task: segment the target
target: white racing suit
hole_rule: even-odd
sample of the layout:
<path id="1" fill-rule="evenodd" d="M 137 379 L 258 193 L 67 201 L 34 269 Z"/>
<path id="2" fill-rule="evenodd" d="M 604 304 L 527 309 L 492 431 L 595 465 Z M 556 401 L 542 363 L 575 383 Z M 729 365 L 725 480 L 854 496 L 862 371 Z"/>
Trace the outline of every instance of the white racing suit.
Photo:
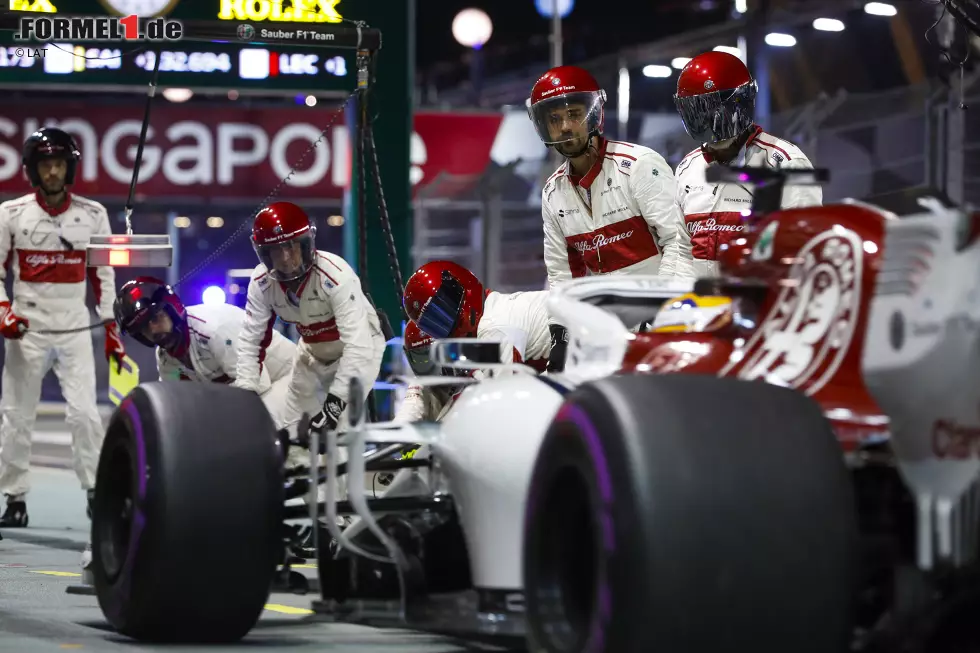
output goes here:
<path id="1" fill-rule="evenodd" d="M 690 236 L 684 227 L 683 217 L 676 203 L 676 182 L 672 171 L 662 156 L 653 150 L 639 145 L 602 139 L 598 159 L 592 169 L 580 179 L 572 175 L 566 161 L 545 184 L 542 193 L 542 209 L 544 224 L 544 253 L 550 287 L 569 279 L 598 274 L 659 274 L 665 276 L 693 277 Z"/>
<path id="2" fill-rule="evenodd" d="M 233 305 L 222 304 L 217 306 L 195 305 L 186 307 L 190 343 L 187 354 L 189 366 L 159 347 L 155 350 L 160 381 L 183 380 L 232 384 L 237 372 L 238 338 L 245 320 L 245 311 Z M 278 429 L 284 426 L 287 392 L 297 345 L 274 329 L 259 381 L 258 392 Z M 320 409 L 314 400 L 305 407 L 312 414 Z"/>
<path id="3" fill-rule="evenodd" d="M 719 274 L 717 260 L 720 246 L 726 246 L 744 230 L 753 195 L 752 187 L 728 183 L 711 184 L 706 181 L 706 169 L 711 165 L 717 165 L 711 154 L 699 147 L 683 158 L 676 168 L 677 188 L 677 203 L 683 214 L 691 238 L 695 272 L 698 277 L 713 277 Z M 787 141 L 774 137 L 756 126 L 736 160 L 730 165 L 737 166 L 800 169 L 812 169 L 812 164 L 798 147 Z M 822 191 L 819 185 L 805 186 L 788 183 L 783 189 L 782 208 L 814 206 L 822 204 Z"/>
<path id="4" fill-rule="evenodd" d="M 62 330 L 87 327 L 93 322 L 86 304 L 86 280 L 91 281 L 100 319 L 112 319 L 116 288 L 114 270 L 110 267 L 86 268 L 86 250 L 91 235 L 111 234 L 107 211 L 101 204 L 69 193 L 63 209 L 50 211 L 41 205 L 35 193 L 0 204 L 0 261 L 8 262 L 13 275 L 13 313 L 29 320 L 29 330 L 20 340 L 6 340 L 0 404 L 0 493 L 18 497 L 28 492 L 31 439 L 44 375 L 53 367 L 66 403 L 66 422 L 72 436 L 73 467 L 84 490 L 94 489 L 96 469 L 105 430 L 97 405 L 92 329 L 68 334 L 39 334 L 38 330 Z M 0 269 L 0 305 L 9 301 L 4 287 L 7 265 Z M 103 328 L 93 332 L 102 335 Z"/>
<path id="5" fill-rule="evenodd" d="M 238 341 L 238 358 L 234 385 L 259 393 L 261 376 L 272 340 L 273 325 L 277 317 L 296 326 L 301 339 L 296 351 L 291 380 L 287 389 L 283 427 L 293 427 L 307 406 L 320 403 L 318 388 L 349 403 L 350 380 L 358 377 L 366 399 L 378 376 L 386 345 L 376 310 L 363 293 L 358 276 L 343 258 L 327 252 L 317 250 L 313 267 L 295 293 L 289 292 L 285 285 L 270 278 L 264 264 L 258 265 L 253 272 L 248 288 L 245 320 Z M 341 414 L 338 432 L 346 429 L 347 409 Z M 347 453 L 340 447 L 341 457 Z"/>

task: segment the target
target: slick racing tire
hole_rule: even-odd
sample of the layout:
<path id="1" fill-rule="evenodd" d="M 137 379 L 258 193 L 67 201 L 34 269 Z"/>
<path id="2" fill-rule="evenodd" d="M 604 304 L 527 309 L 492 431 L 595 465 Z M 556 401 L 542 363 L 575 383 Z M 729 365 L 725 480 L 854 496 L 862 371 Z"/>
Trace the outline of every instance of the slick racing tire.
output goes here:
<path id="1" fill-rule="evenodd" d="M 121 633 L 138 640 L 164 642 L 234 642 L 246 635 L 258 620 L 270 591 L 282 542 L 284 495 L 283 463 L 274 425 L 261 400 L 253 393 L 223 385 L 186 382 L 157 382 L 139 385 L 116 410 L 107 429 L 98 467 L 92 519 L 93 576 L 100 607 L 110 624 Z"/>
<path id="2" fill-rule="evenodd" d="M 817 405 L 794 391 L 762 383 L 695 375 L 664 376 L 616 376 L 585 385 L 569 393 L 544 438 L 531 478 L 525 519 L 524 574 L 529 650 L 539 653 L 648 653 L 652 651 L 751 651 L 755 653 L 822 653 L 847 650 L 857 572 L 857 521 L 851 481 L 834 434 Z"/>

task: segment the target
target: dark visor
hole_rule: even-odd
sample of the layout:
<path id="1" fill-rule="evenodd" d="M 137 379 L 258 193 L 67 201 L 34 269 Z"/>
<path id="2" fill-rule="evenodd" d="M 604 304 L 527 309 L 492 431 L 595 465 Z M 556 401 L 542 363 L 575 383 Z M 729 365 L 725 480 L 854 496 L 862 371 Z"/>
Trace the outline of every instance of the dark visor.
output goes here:
<path id="1" fill-rule="evenodd" d="M 457 325 L 464 295 L 464 289 L 460 283 L 448 273 L 444 273 L 443 281 L 438 290 L 423 308 L 419 316 L 418 325 L 421 330 L 432 337 L 438 339 L 450 337 Z"/>

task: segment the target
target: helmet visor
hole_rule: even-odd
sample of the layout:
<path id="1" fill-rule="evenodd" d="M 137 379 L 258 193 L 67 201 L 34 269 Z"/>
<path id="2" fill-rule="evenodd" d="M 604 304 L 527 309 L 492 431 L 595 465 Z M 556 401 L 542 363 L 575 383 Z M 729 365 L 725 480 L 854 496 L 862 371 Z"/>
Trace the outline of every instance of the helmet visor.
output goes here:
<path id="1" fill-rule="evenodd" d="M 313 265 L 315 251 L 313 233 L 307 232 L 295 238 L 283 242 L 268 244 L 253 244 L 254 248 L 259 259 L 267 268 L 270 278 L 279 281 L 291 281 L 302 277 L 309 272 Z"/>
<path id="2" fill-rule="evenodd" d="M 675 96 L 675 103 L 686 131 L 693 139 L 703 144 L 711 144 L 734 138 L 742 134 L 754 123 L 754 107 L 757 85 L 753 80 L 734 89 L 724 90 L 684 97 Z"/>
<path id="3" fill-rule="evenodd" d="M 569 142 L 578 139 L 586 139 L 594 132 L 598 130 L 602 114 L 603 95 L 601 91 L 575 92 L 540 101 L 529 107 L 529 115 L 541 140 L 547 145 L 552 145 Z"/>
<path id="4" fill-rule="evenodd" d="M 451 336 L 456 328 L 465 293 L 463 286 L 453 277 L 446 272 L 442 283 L 437 291 L 421 310 L 417 324 L 422 331 L 434 338 L 447 338 Z"/>

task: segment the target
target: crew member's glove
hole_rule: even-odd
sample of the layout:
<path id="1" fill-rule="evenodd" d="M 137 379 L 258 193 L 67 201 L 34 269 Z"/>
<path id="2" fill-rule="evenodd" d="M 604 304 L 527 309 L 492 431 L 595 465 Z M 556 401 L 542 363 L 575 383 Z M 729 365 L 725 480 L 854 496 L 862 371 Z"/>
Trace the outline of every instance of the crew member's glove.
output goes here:
<path id="1" fill-rule="evenodd" d="M 346 402 L 333 394 L 328 394 L 323 406 L 322 410 L 313 417 L 310 424 L 311 428 L 321 432 L 336 430 L 340 420 L 340 416 L 346 406 Z"/>
<path id="2" fill-rule="evenodd" d="M 568 341 L 568 332 L 566 328 L 557 324 L 550 324 L 549 328 L 551 335 L 551 346 L 548 361 L 547 372 L 552 373 L 558 373 L 564 370 Z"/>
<path id="3" fill-rule="evenodd" d="M 5 338 L 16 340 L 22 338 L 29 327 L 29 320 L 16 315 L 11 308 L 9 302 L 0 303 L 0 333 Z"/>
<path id="4" fill-rule="evenodd" d="M 114 361 L 117 366 L 117 372 L 121 370 L 124 358 L 126 353 L 117 322 L 106 324 L 105 357 L 110 364 Z"/>

